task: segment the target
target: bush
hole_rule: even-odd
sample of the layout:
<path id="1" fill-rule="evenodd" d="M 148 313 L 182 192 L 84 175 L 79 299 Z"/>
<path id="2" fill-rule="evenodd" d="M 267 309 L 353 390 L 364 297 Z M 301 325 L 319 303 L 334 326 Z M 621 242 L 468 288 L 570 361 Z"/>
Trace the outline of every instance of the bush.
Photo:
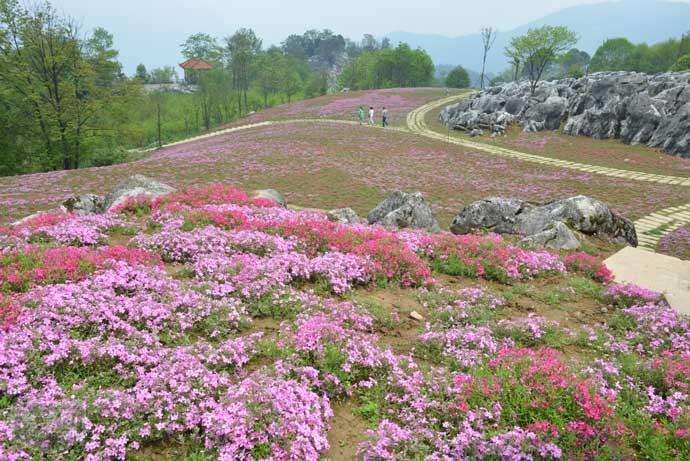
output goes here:
<path id="1" fill-rule="evenodd" d="M 680 57 L 676 62 L 671 68 L 671 71 L 681 71 L 690 70 L 690 54 L 686 54 L 686 55 Z"/>
<path id="2" fill-rule="evenodd" d="M 470 85 L 470 79 L 468 74 L 466 70 L 461 66 L 457 66 L 450 72 L 446 78 L 446 86 L 453 88 L 468 88 Z"/>

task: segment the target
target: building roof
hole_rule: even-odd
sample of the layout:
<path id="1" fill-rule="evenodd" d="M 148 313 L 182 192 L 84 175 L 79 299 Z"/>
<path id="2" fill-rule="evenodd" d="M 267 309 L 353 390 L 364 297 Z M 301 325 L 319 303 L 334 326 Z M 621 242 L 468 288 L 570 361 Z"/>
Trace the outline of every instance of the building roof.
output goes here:
<path id="1" fill-rule="evenodd" d="M 214 67 L 212 64 L 202 59 L 198 58 L 193 58 L 179 64 L 181 68 L 185 69 L 202 70 L 210 70 Z"/>

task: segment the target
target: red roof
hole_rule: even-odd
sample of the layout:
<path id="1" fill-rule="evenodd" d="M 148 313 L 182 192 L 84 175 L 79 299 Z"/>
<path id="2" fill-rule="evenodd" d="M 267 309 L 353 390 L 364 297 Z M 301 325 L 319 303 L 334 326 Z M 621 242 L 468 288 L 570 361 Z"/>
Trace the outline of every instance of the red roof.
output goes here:
<path id="1" fill-rule="evenodd" d="M 213 69 L 213 65 L 206 61 L 202 59 L 198 58 L 192 58 L 178 65 L 184 69 L 203 70 L 209 70 Z"/>

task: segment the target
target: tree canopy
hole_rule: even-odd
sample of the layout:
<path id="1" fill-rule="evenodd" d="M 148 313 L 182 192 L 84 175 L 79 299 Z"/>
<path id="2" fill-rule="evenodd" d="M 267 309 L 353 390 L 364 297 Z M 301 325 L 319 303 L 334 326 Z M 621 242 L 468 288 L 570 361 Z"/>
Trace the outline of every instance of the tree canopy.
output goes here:
<path id="1" fill-rule="evenodd" d="M 520 62 L 530 82 L 532 92 L 534 92 L 545 71 L 549 65 L 560 57 L 566 51 L 577 43 L 579 37 L 567 27 L 546 25 L 541 27 L 529 29 L 527 33 L 521 36 L 514 37 L 506 51 L 505 55 L 514 62 Z"/>
<path id="2" fill-rule="evenodd" d="M 445 82 L 447 87 L 454 88 L 468 88 L 470 85 L 470 78 L 467 71 L 461 66 L 456 66 L 458 67 L 453 68 L 446 78 Z"/>

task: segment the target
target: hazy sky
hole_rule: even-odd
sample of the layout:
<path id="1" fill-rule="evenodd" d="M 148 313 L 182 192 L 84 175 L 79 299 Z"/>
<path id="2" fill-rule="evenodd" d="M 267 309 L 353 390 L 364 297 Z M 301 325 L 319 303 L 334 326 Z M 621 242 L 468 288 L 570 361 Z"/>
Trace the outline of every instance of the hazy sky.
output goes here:
<path id="1" fill-rule="evenodd" d="M 202 31 L 219 36 L 229 35 L 239 27 L 252 27 L 266 44 L 277 44 L 290 33 L 300 33 L 309 28 L 329 28 L 350 38 L 359 39 L 363 33 L 371 33 L 379 37 L 393 31 L 403 31 L 457 36 L 478 31 L 484 24 L 507 30 L 566 7 L 587 3 L 596 3 L 602 0 L 345 0 L 337 1 L 291 0 L 52 0 L 59 11 L 78 20 L 86 30 L 100 25 L 113 33 L 128 74 L 138 62 L 143 61 L 150 67 L 174 63 L 179 58 L 173 50 L 191 33 Z"/>

